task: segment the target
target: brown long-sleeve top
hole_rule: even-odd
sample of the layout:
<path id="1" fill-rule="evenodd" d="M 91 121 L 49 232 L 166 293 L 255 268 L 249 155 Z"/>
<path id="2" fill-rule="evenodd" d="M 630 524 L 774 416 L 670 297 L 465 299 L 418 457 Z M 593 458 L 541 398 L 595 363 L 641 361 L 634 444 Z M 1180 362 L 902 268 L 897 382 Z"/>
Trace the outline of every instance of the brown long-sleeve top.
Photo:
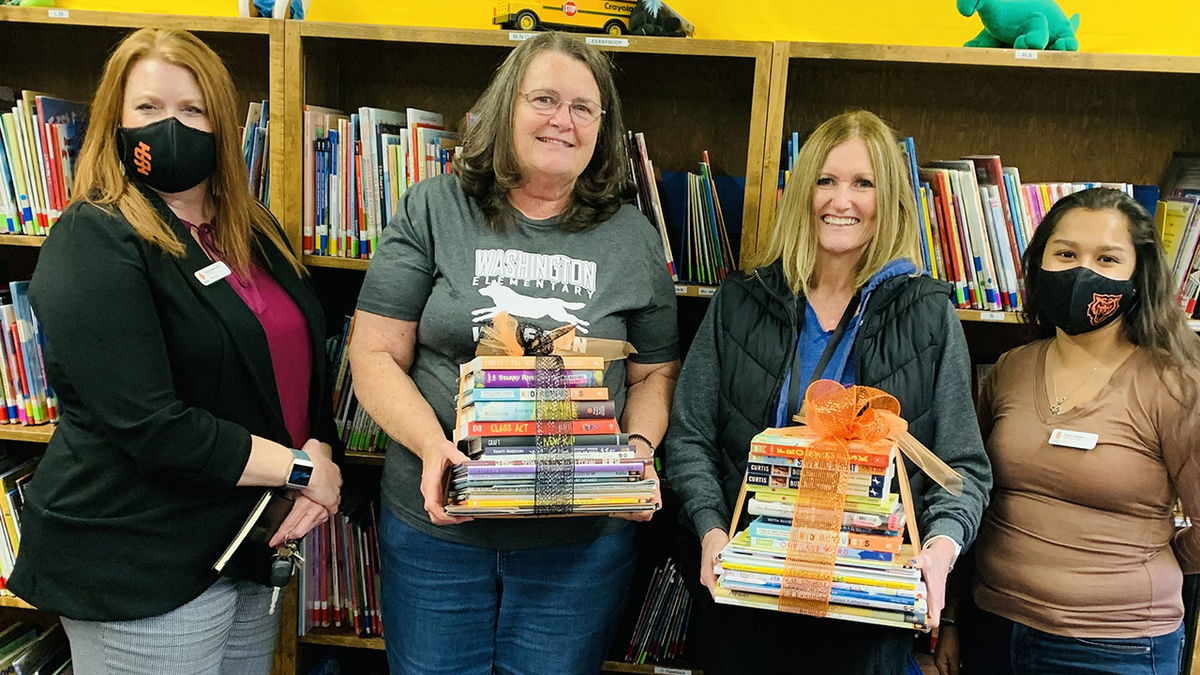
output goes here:
<path id="1" fill-rule="evenodd" d="M 982 609 L 1050 633 L 1075 637 L 1127 638 L 1165 635 L 1178 627 L 1183 616 L 1181 592 L 1182 574 L 1200 572 L 1200 529 L 1192 527 L 1175 532 L 1171 510 L 1178 494 L 1188 515 L 1200 517 L 1200 416 L 1186 413 L 1170 394 L 1145 351 L 1138 349 L 1116 370 L 1098 397 L 1057 416 L 1050 414 L 1044 374 L 1048 339 L 1009 351 L 996 363 L 977 406 L 984 439 L 994 468 L 994 492 L 990 508 L 985 513 L 977 543 L 975 600 Z M 1089 432 L 1100 435 L 1094 450 L 1080 450 L 1048 443 L 1054 429 Z"/>

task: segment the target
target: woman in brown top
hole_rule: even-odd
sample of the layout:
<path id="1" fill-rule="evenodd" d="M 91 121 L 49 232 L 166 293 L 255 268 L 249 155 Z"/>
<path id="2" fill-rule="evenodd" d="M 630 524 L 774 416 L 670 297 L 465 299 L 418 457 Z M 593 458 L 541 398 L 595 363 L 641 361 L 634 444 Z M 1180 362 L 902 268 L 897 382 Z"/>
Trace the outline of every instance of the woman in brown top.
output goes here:
<path id="1" fill-rule="evenodd" d="M 979 401 L 978 414 L 994 473 L 994 493 L 976 544 L 973 595 L 977 609 L 959 612 L 961 623 L 944 620 L 936 664 L 943 675 L 958 674 L 960 650 L 963 673 L 1177 675 L 1183 636 L 1182 574 L 1200 572 L 1200 529 L 1174 530 L 1172 507 L 1178 497 L 1189 515 L 1200 514 L 1200 418 L 1196 417 L 1200 343 L 1177 306 L 1171 275 L 1150 216 L 1130 196 L 1112 189 L 1089 189 L 1059 200 L 1034 234 L 1024 258 L 1027 292 L 1026 319 L 1044 339 L 1006 353 L 994 367 Z"/>

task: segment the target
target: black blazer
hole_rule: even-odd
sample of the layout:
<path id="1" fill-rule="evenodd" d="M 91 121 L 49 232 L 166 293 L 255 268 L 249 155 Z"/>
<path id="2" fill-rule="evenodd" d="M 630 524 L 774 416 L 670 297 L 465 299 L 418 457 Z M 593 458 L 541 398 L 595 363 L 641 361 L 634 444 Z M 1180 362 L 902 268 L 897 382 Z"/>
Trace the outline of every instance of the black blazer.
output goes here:
<path id="1" fill-rule="evenodd" d="M 211 263 L 185 227 L 155 194 L 146 194 L 187 249 L 182 258 L 169 255 L 137 234 L 124 216 L 79 201 L 66 210 L 44 244 L 31 285 L 31 303 L 46 335 L 46 374 L 59 399 L 63 417 L 30 484 L 22 518 L 22 541 L 9 589 L 41 609 L 82 620 L 120 620 L 159 615 L 195 598 L 217 579 L 211 567 L 244 520 L 263 488 L 235 487 L 249 456 L 252 433 L 291 446 L 282 415 L 267 340 L 258 320 L 225 279 L 205 287 L 193 274 Z M 335 442 L 325 375 L 325 320 L 315 294 L 271 244 L 262 241 L 260 262 L 290 295 L 307 319 L 312 355 L 309 419 L 313 437 Z"/>

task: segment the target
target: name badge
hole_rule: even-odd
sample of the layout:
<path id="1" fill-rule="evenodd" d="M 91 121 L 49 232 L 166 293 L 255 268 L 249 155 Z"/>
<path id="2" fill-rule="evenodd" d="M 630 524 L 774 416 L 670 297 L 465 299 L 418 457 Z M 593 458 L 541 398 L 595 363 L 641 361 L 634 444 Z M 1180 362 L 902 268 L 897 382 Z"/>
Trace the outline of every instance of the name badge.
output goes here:
<path id="1" fill-rule="evenodd" d="M 1054 429 L 1050 436 L 1049 441 L 1051 445 L 1074 448 L 1084 450 L 1090 450 L 1095 448 L 1099 438 L 1098 434 L 1085 432 L 1067 430 L 1063 429 Z"/>
<path id="2" fill-rule="evenodd" d="M 222 261 L 217 261 L 195 272 L 195 276 L 203 285 L 208 286 L 230 275 L 232 270 Z"/>

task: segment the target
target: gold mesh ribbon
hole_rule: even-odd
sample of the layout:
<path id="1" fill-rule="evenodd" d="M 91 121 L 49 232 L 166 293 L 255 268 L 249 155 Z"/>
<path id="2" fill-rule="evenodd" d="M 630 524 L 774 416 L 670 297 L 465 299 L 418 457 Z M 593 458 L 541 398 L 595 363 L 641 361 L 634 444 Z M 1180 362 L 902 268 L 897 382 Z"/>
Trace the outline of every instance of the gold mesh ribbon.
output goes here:
<path id="1" fill-rule="evenodd" d="M 817 438 L 805 450 L 796 491 L 792 523 L 784 562 L 778 606 L 781 611 L 824 617 L 828 615 L 849 477 L 849 440 L 875 442 L 903 432 L 907 424 L 898 416 L 899 405 L 895 398 L 880 390 L 861 386 L 845 387 L 832 380 L 817 380 L 810 385 L 804 397 L 809 433 L 816 432 Z"/>

